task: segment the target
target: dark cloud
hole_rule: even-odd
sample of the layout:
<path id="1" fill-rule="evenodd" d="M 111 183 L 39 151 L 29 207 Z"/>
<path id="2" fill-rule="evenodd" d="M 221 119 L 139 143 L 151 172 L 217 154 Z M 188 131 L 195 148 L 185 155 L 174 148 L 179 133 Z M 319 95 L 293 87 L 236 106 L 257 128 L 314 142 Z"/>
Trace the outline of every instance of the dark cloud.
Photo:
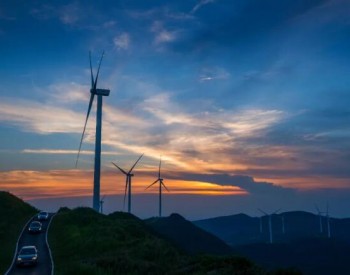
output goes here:
<path id="1" fill-rule="evenodd" d="M 290 188 L 281 187 L 269 182 L 259 182 L 255 181 L 253 177 L 242 175 L 215 174 L 193 174 L 185 173 L 177 176 L 173 176 L 173 178 L 187 180 L 208 182 L 224 186 L 236 186 L 241 188 L 253 195 L 260 195 L 262 196 L 267 195 L 271 196 L 276 195 L 281 195 L 294 194 L 295 190 Z"/>

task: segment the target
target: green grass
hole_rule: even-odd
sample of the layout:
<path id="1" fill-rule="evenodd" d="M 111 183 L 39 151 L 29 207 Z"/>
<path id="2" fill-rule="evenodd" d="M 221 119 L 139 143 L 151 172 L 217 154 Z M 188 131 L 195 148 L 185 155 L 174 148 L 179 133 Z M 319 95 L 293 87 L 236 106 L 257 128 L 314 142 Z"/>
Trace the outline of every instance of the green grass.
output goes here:
<path id="1" fill-rule="evenodd" d="M 131 215 L 123 213 L 115 213 L 109 216 L 101 215 L 88 208 L 78 208 L 74 210 L 65 210 L 61 211 L 57 214 L 52 222 L 49 236 L 49 240 L 55 262 L 56 274 L 142 274 L 163 274 L 175 264 L 181 261 L 181 255 L 177 250 L 167 244 L 164 240 L 157 238 L 151 234 L 142 221 Z"/>
<path id="2" fill-rule="evenodd" d="M 9 267 L 12 261 L 15 249 L 15 246 L 20 233 L 27 222 L 37 211 L 35 208 L 24 202 L 18 198 L 7 192 L 0 191 L 0 274 L 4 274 Z"/>
<path id="3" fill-rule="evenodd" d="M 248 274 L 271 274 L 259 268 L 247 259 L 238 257 L 190 256 L 182 253 L 152 231 L 143 221 L 132 215 L 125 213 L 117 212 L 107 216 L 99 214 L 89 208 L 79 208 L 72 210 L 66 208 L 60 210 L 53 220 L 50 228 L 49 239 L 55 264 L 55 274 L 59 275 L 76 274 L 181 274 L 235 274 L 239 275 Z"/>

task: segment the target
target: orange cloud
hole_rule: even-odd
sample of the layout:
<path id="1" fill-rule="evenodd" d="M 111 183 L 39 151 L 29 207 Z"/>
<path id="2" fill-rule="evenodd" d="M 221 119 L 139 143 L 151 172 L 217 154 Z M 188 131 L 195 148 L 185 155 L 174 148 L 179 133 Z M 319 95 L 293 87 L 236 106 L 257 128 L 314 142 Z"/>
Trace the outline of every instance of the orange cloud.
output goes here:
<path id="1" fill-rule="evenodd" d="M 35 171 L 29 171 L 13 170 L 15 171 L 3 172 L 0 173 L 1 180 L 0 187 L 3 190 L 9 191 L 26 200 L 31 199 L 58 197 L 87 196 L 92 195 L 93 179 L 93 171 L 65 170 Z M 248 193 L 237 186 L 222 186 L 210 183 L 194 181 L 170 180 L 165 179 L 164 182 L 170 191 L 169 194 L 223 195 L 244 195 Z M 125 182 L 125 178 L 121 175 L 115 172 L 106 171 L 102 173 L 101 182 L 101 194 L 105 195 L 118 194 L 124 194 Z M 156 179 L 150 176 L 142 176 L 133 178 L 132 187 L 133 194 L 149 193 L 151 194 L 159 192 L 157 186 L 145 190 L 146 187 Z"/>

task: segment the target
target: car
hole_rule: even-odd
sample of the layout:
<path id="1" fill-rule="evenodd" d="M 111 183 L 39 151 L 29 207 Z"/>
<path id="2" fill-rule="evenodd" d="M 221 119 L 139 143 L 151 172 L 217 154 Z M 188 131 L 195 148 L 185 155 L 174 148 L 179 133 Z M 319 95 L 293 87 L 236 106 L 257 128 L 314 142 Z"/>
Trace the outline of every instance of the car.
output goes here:
<path id="1" fill-rule="evenodd" d="M 37 221 L 32 221 L 34 222 L 31 222 L 28 228 L 28 231 L 31 233 L 40 233 L 42 230 L 42 223 L 41 223 Z"/>
<path id="2" fill-rule="evenodd" d="M 38 251 L 36 247 L 34 246 L 23 246 L 20 250 L 18 254 L 16 259 L 16 263 L 18 266 L 35 265 L 38 263 Z"/>
<path id="3" fill-rule="evenodd" d="M 49 216 L 49 213 L 45 211 L 40 212 L 37 216 L 38 220 L 48 220 Z"/>

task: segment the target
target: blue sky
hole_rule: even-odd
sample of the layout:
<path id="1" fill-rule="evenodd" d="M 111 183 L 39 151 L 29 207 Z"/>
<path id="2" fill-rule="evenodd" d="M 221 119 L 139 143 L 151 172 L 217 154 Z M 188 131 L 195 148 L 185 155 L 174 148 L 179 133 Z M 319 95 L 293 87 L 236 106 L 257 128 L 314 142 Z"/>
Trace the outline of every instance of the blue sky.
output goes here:
<path id="1" fill-rule="evenodd" d="M 104 99 L 103 120 L 103 152 L 102 167 L 105 178 L 101 190 L 107 194 L 122 194 L 123 188 L 114 191 L 115 181 L 124 181 L 110 163 L 116 161 L 127 168 L 142 153 L 146 153 L 139 167 L 140 185 L 136 192 L 143 193 L 142 185 L 153 179 L 160 154 L 164 161 L 164 177 L 168 179 L 169 187 L 188 195 L 194 195 L 191 186 L 195 181 L 195 192 L 212 191 L 216 188 L 224 188 L 214 197 L 219 203 L 223 196 L 232 197 L 232 204 L 224 210 L 218 208 L 217 214 L 228 212 L 238 197 L 245 196 L 247 203 L 241 205 L 240 211 L 251 210 L 250 201 L 273 208 L 276 197 L 287 198 L 292 191 L 296 198 L 284 208 L 308 208 L 306 202 L 324 204 L 329 201 L 335 215 L 349 215 L 343 210 L 345 201 L 341 195 L 349 192 L 350 164 L 349 88 L 350 40 L 350 3 L 344 0 L 272 1 L 189 0 L 185 1 L 52 1 L 3 1 L 0 5 L 0 44 L 2 65 L 0 69 L 0 172 L 3 179 L 0 188 L 11 191 L 28 199 L 69 196 L 71 192 L 85 196 L 92 190 L 90 173 L 93 167 L 94 125 L 94 112 L 89 122 L 78 170 L 73 169 L 88 103 L 90 82 L 88 52 L 92 51 L 92 61 L 95 69 L 103 49 L 105 53 L 98 86 L 112 90 L 110 96 Z M 68 174 L 74 185 L 57 190 L 52 185 Z M 198 182 L 217 184 L 201 186 Z M 225 195 L 227 185 L 233 188 Z"/>

